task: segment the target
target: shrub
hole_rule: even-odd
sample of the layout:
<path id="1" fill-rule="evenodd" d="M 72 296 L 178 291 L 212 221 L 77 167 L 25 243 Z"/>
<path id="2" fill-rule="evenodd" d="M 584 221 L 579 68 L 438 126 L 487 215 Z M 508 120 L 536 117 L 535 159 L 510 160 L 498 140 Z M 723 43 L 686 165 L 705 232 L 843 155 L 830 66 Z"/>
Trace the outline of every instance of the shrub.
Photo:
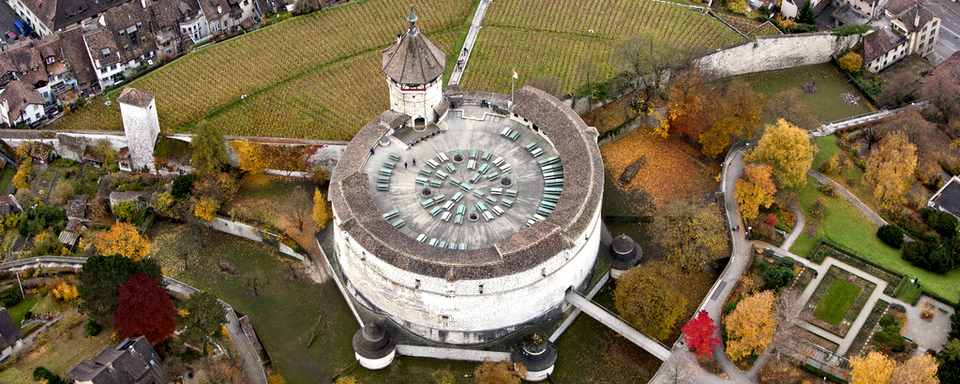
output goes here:
<path id="1" fill-rule="evenodd" d="M 185 197 L 191 193 L 194 184 L 194 180 L 192 175 L 184 175 L 176 178 L 173 183 L 171 190 L 171 194 L 178 199 Z"/>
<path id="2" fill-rule="evenodd" d="M 863 66 L 862 57 L 858 54 L 854 52 L 850 52 L 838 58 L 838 61 L 840 68 L 849 73 L 859 72 Z"/>
<path id="3" fill-rule="evenodd" d="M 776 226 L 777 222 L 777 218 L 776 216 L 772 214 L 768 214 L 767 218 L 765 223 L 769 226 L 773 227 Z"/>
<path id="4" fill-rule="evenodd" d="M 89 320 L 85 325 L 84 330 L 84 337 L 91 337 L 96 336 L 102 331 L 102 327 L 97 323 L 93 320 Z"/>
<path id="5" fill-rule="evenodd" d="M 874 337 L 874 342 L 884 350 L 895 352 L 903 352 L 906 348 L 906 342 L 903 336 L 899 334 L 900 328 L 896 324 L 887 326 L 881 331 L 877 332 Z"/>
<path id="6" fill-rule="evenodd" d="M 2 292 L 0 292 L 0 300 L 4 305 L 6 307 L 10 307 L 15 305 L 21 302 L 23 298 L 21 294 L 19 285 L 15 284 L 13 287 Z"/>
<path id="7" fill-rule="evenodd" d="M 764 275 L 765 283 L 763 287 L 765 289 L 777 289 L 786 286 L 793 280 L 794 276 L 793 270 L 791 268 L 783 267 L 778 265 L 767 268 Z"/>
<path id="8" fill-rule="evenodd" d="M 33 376 L 34 380 L 38 381 L 45 380 L 47 384 L 65 384 L 66 382 L 61 378 L 44 367 L 39 366 L 34 369 Z"/>
<path id="9" fill-rule="evenodd" d="M 899 227 L 892 225 L 885 225 L 878 228 L 877 235 L 880 240 L 886 244 L 896 249 L 900 249 L 903 244 L 903 233 Z"/>
<path id="10" fill-rule="evenodd" d="M 955 237 L 957 233 L 958 223 L 957 218 L 947 212 L 937 211 L 933 211 L 925 215 L 925 220 L 927 224 L 943 237 Z"/>
<path id="11" fill-rule="evenodd" d="M 53 199 L 57 201 L 58 203 L 63 204 L 69 199 L 75 195 L 75 186 L 71 183 L 59 183 L 53 193 Z"/>
<path id="12" fill-rule="evenodd" d="M 892 313 L 888 313 L 884 315 L 883 315 L 879 321 L 880 326 L 885 328 L 886 327 L 891 325 L 895 323 L 895 318 L 893 314 Z"/>

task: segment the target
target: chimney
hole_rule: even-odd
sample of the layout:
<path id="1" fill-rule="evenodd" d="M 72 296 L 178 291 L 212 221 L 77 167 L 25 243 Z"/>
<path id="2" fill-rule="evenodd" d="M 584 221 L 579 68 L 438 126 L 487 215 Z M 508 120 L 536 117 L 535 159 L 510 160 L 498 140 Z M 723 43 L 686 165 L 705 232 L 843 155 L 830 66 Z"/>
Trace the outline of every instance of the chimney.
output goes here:
<path id="1" fill-rule="evenodd" d="M 921 5 L 920 4 L 920 0 L 917 0 L 917 5 L 915 18 L 914 22 L 914 26 L 915 28 L 919 28 L 920 27 L 919 22 L 920 24 L 920 9 Z"/>
<path id="2" fill-rule="evenodd" d="M 402 32 L 400 32 L 398 31 L 396 39 L 396 44 L 398 44 L 399 45 L 401 41 Z"/>

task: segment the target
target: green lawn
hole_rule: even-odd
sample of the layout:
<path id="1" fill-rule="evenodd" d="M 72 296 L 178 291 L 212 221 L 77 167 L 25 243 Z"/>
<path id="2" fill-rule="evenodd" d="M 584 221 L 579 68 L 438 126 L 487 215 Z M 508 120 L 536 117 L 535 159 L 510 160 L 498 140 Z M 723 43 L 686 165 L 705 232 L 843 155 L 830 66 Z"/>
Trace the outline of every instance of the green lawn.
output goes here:
<path id="1" fill-rule="evenodd" d="M 844 318 L 846 313 L 853 304 L 862 289 L 861 287 L 851 282 L 838 278 L 833 281 L 827 292 L 821 300 L 814 312 L 814 316 L 828 323 L 835 325 L 839 325 Z"/>
<path id="2" fill-rule="evenodd" d="M 54 326 L 47 329 L 38 339 L 47 338 L 46 344 L 39 345 L 34 353 L 29 354 L 6 367 L 0 373 L 0 383 L 9 384 L 33 384 L 32 373 L 37 366 L 44 366 L 54 373 L 65 378 L 67 373 L 84 359 L 93 358 L 105 348 L 115 344 L 112 337 L 114 333 L 112 329 L 106 327 L 98 336 L 85 338 L 83 326 L 88 319 L 84 316 L 74 312 L 68 314 Z"/>
<path id="3" fill-rule="evenodd" d="M 4 167 L 0 175 L 0 192 L 6 193 L 5 191 L 13 192 L 13 188 L 9 186 L 11 186 L 12 180 L 17 170 L 16 168 L 11 166 L 12 167 Z"/>
<path id="4" fill-rule="evenodd" d="M 27 297 L 19 303 L 11 307 L 8 307 L 7 310 L 15 324 L 21 327 L 21 324 L 26 312 L 31 310 L 37 302 L 37 295 L 27 295 Z"/>
<path id="5" fill-rule="evenodd" d="M 233 306 L 241 314 L 250 316 L 257 332 L 270 355 L 274 370 L 282 375 L 288 383 L 315 383 L 318 379 L 330 377 L 355 361 L 350 338 L 359 327 L 334 283 L 330 280 L 320 285 L 304 274 L 302 264 L 263 244 L 209 230 L 191 233 L 188 225 L 162 221 L 155 224 L 148 235 L 154 241 L 150 255 L 158 259 L 165 274 L 209 292 Z M 180 256 L 185 244 L 196 244 L 194 236 L 200 236 L 203 244 L 192 248 L 185 271 Z M 223 258 L 235 267 L 239 274 L 234 276 L 221 272 L 216 262 Z M 311 347 L 307 348 L 312 329 L 320 317 L 320 332 Z M 255 283 L 257 287 L 255 295 L 253 288 Z"/>
<path id="6" fill-rule="evenodd" d="M 848 83 L 846 77 L 835 67 L 829 63 L 825 63 L 780 70 L 768 71 L 740 76 L 739 78 L 751 84 L 755 90 L 769 97 L 777 93 L 788 89 L 801 88 L 805 83 L 814 82 L 818 90 L 814 93 L 802 93 L 801 97 L 810 107 L 820 121 L 832 121 L 868 112 L 874 109 L 862 95 L 853 85 Z M 851 92 L 861 97 L 859 105 L 850 105 L 841 99 L 841 94 Z M 764 122 L 769 122 L 773 119 L 766 117 Z"/>

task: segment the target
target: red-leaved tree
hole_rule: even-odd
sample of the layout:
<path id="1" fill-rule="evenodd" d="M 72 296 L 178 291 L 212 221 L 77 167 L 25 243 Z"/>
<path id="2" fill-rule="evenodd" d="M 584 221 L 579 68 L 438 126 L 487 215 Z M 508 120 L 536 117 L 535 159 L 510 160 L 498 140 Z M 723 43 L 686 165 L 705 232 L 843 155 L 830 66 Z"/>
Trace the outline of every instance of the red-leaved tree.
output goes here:
<path id="1" fill-rule="evenodd" d="M 142 335 L 146 337 L 151 344 L 156 344 L 164 340 L 173 333 L 176 328 L 175 318 L 179 316 L 172 303 L 170 298 L 159 284 L 158 280 L 143 274 L 134 274 L 119 290 L 118 306 L 114 313 L 115 325 L 120 337 L 124 338 Z"/>
<path id="2" fill-rule="evenodd" d="M 721 341 L 714 335 L 717 328 L 714 321 L 704 309 L 698 312 L 697 316 L 687 322 L 683 327 L 681 331 L 685 336 L 685 340 L 691 350 L 699 356 L 704 357 L 711 355 L 714 347 Z"/>

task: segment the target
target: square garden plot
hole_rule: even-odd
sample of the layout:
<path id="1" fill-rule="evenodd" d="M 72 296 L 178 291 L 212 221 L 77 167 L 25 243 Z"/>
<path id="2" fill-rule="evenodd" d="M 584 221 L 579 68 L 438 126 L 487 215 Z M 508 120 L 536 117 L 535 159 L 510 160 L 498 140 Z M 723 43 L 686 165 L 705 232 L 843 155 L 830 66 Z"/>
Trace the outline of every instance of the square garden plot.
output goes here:
<path id="1" fill-rule="evenodd" d="M 836 267 L 831 267 L 811 297 L 801 314 L 801 319 L 841 337 L 845 337 L 853 322 L 860 313 L 869 297 L 876 287 L 874 283 L 864 280 L 849 272 Z"/>

